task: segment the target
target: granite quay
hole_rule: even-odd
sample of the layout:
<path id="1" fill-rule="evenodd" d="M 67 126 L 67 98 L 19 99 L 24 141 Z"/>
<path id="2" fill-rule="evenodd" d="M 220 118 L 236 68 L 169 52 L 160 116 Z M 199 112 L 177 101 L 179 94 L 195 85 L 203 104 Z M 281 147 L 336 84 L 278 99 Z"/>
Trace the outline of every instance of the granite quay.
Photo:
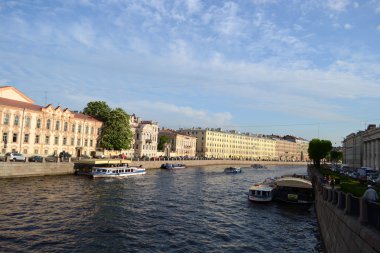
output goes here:
<path id="1" fill-rule="evenodd" d="M 57 175 L 74 174 L 75 170 L 74 169 L 75 164 L 94 164 L 94 162 L 102 162 L 106 163 L 109 162 L 123 164 L 127 163 L 131 166 L 142 166 L 147 169 L 159 169 L 162 163 L 175 163 L 179 162 L 184 164 L 189 167 L 219 165 L 251 165 L 255 163 L 254 161 L 232 160 L 225 159 L 223 160 L 213 160 L 209 159 L 201 160 L 182 160 L 178 159 L 174 160 L 157 160 L 153 161 L 133 160 L 135 161 L 116 159 L 84 159 L 86 160 L 71 159 L 65 160 L 59 159 L 55 162 L 0 162 L 0 178 L 24 177 L 37 176 Z M 260 164 L 269 165 L 306 165 L 306 162 L 292 162 L 270 161 L 260 161 Z"/>
<path id="2" fill-rule="evenodd" d="M 354 197 L 352 194 L 343 192 L 336 188 L 334 189 L 321 183 L 322 176 L 315 168 L 309 167 L 308 169 L 312 179 L 315 195 L 315 206 L 319 225 L 324 245 L 326 252 L 380 252 L 380 203 L 371 202 L 362 198 Z"/>

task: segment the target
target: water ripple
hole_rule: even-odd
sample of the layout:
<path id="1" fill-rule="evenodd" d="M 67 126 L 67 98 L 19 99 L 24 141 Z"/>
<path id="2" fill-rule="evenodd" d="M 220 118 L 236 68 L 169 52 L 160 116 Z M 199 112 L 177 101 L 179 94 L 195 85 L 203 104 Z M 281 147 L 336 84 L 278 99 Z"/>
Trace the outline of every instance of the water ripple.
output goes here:
<path id="1" fill-rule="evenodd" d="M 305 167 L 270 167 L 266 170 L 246 169 L 243 173 L 236 175 L 227 175 L 223 173 L 223 166 L 212 166 L 205 168 L 193 168 L 172 171 L 162 170 L 150 170 L 145 176 L 123 179 L 92 180 L 86 177 L 67 176 L 8 179 L 0 181 L 2 196 L 0 200 L 0 251 L 5 252 L 193 252 L 278 252 L 321 252 L 321 247 L 314 209 L 305 210 L 273 203 L 266 205 L 259 205 L 248 201 L 246 193 L 250 185 L 263 181 L 266 177 L 294 173 L 305 173 Z"/>

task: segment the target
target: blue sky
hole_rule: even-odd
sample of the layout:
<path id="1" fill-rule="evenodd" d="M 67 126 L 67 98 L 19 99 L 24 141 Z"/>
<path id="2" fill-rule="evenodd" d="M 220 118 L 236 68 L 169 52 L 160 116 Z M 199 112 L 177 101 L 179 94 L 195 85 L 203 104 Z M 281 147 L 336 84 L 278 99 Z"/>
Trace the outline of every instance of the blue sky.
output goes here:
<path id="1" fill-rule="evenodd" d="M 157 121 L 159 125 L 176 129 L 182 127 L 218 127 L 246 132 L 269 134 L 290 134 L 309 139 L 315 138 L 328 139 L 338 146 L 346 135 L 364 129 L 367 123 L 380 124 L 380 0 L 359 1 L 343 0 L 256 0 L 228 1 L 172 0 L 168 1 L 148 0 L 125 0 L 4 1 L 0 2 L 0 85 L 12 85 L 28 95 L 42 106 L 46 102 L 76 110 L 82 110 L 89 101 L 104 100 L 112 107 L 120 107 L 145 119 Z"/>

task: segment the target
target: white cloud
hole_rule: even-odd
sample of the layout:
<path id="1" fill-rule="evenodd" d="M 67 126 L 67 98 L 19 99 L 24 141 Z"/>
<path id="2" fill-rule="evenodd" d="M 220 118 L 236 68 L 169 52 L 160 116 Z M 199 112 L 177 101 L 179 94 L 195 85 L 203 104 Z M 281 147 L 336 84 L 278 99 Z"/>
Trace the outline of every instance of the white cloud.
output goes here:
<path id="1" fill-rule="evenodd" d="M 276 0 L 252 0 L 253 4 L 259 5 L 270 4 L 275 3 L 278 1 Z"/>
<path id="2" fill-rule="evenodd" d="M 212 112 L 205 110 L 195 109 L 189 106 L 180 106 L 170 103 L 155 101 L 138 100 L 136 101 L 130 101 L 124 104 L 126 109 L 127 107 L 129 111 L 140 115 L 144 116 L 144 118 L 150 118 L 153 120 L 158 120 L 162 122 L 172 122 L 168 124 L 187 126 L 194 126 L 195 124 L 198 126 L 215 126 L 226 125 L 231 124 L 232 117 L 231 113 L 227 112 Z"/>
<path id="3" fill-rule="evenodd" d="M 344 27 L 344 29 L 349 30 L 352 28 L 352 25 L 348 24 L 345 24 Z"/>
<path id="4" fill-rule="evenodd" d="M 192 14 L 192 13 L 196 13 L 200 11 L 203 7 L 203 6 L 200 0 L 186 0 L 185 4 L 186 2 L 187 11 Z"/>
<path id="5" fill-rule="evenodd" d="M 86 46 L 93 46 L 95 41 L 94 42 L 95 36 L 95 32 L 91 24 L 87 22 L 79 22 L 81 23 L 76 23 L 72 26 L 71 31 L 71 33 L 74 39 L 82 44 Z"/>
<path id="6" fill-rule="evenodd" d="M 345 11 L 348 6 L 350 5 L 350 1 L 348 0 L 328 0 L 327 3 L 327 7 L 332 10 L 335 11 L 342 12 L 340 11 Z"/>

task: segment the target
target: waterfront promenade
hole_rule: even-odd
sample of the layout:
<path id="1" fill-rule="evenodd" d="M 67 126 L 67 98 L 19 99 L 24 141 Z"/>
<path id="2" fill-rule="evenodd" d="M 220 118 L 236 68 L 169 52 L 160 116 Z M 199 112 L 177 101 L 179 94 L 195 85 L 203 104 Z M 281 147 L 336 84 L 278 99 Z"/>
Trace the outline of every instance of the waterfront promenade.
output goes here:
<path id="1" fill-rule="evenodd" d="M 94 161 L 107 163 L 108 161 L 113 162 L 127 163 L 131 166 L 142 166 L 147 169 L 158 169 L 164 163 L 182 163 L 189 167 L 221 165 L 230 166 L 232 165 L 237 166 L 249 166 L 256 163 L 267 165 L 306 165 L 306 162 L 294 162 L 272 161 L 256 161 L 234 160 L 167 160 L 145 161 L 136 161 L 113 159 L 92 159 L 88 160 L 82 160 L 80 161 L 76 160 L 61 162 L 46 162 L 42 163 L 18 162 L 0 162 L 0 178 L 24 177 L 35 176 L 74 174 L 75 170 L 74 169 L 75 163 L 79 163 L 94 162 Z"/>

